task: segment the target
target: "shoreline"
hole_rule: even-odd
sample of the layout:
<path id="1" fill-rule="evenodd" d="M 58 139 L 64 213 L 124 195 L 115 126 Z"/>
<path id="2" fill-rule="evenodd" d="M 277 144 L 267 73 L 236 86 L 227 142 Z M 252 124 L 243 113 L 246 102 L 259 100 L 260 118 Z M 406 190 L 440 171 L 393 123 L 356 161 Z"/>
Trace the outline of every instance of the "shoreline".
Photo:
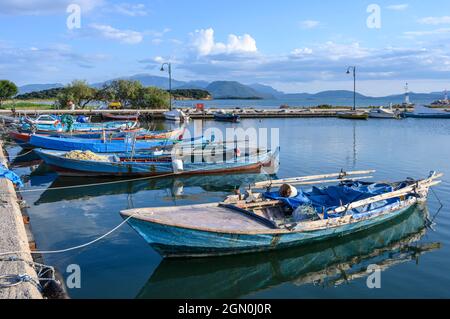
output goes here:
<path id="1" fill-rule="evenodd" d="M 265 118 L 305 118 L 338 117 L 339 112 L 349 111 L 349 107 L 341 107 L 337 108 L 288 108 L 284 109 L 250 108 L 228 109 L 242 118 L 252 118 L 256 119 Z M 85 110 L 49 110 L 35 109 L 33 110 L 27 109 L 25 110 L 15 110 L 15 113 L 10 110 L 0 110 L 0 115 L 4 115 L 8 116 L 13 115 L 17 116 L 49 114 L 49 113 L 61 115 L 64 114 L 92 116 L 102 116 L 102 114 L 135 114 L 139 113 L 142 117 L 150 119 L 164 119 L 164 113 L 169 110 L 157 109 L 135 109 L 105 110 L 83 109 Z M 176 108 L 185 111 L 189 115 L 191 119 L 214 119 L 214 113 L 223 109 L 213 108 L 209 108 L 203 111 L 197 111 L 191 108 Z M 371 108 L 359 108 L 356 110 L 368 112 Z M 410 111 L 413 109 L 407 109 Z"/>
<path id="2" fill-rule="evenodd" d="M 0 178 L 0 198 L 1 202 L 0 211 L 0 252 L 22 251 L 21 255 L 16 255 L 0 256 L 0 275 L 27 275 L 34 279 L 38 278 L 36 271 L 30 264 L 34 262 L 31 251 L 33 240 L 30 236 L 30 232 L 26 229 L 25 225 L 27 218 L 22 215 L 21 209 L 18 203 L 19 202 L 14 185 L 11 181 L 5 178 Z M 0 288 L 0 299 L 41 299 L 45 298 L 33 282 L 23 282 L 15 286 L 7 288 Z M 3 147 L 3 141 L 0 139 L 0 163 L 8 167 L 7 159 Z M 7 260 L 11 257 L 17 257 L 19 260 Z"/>

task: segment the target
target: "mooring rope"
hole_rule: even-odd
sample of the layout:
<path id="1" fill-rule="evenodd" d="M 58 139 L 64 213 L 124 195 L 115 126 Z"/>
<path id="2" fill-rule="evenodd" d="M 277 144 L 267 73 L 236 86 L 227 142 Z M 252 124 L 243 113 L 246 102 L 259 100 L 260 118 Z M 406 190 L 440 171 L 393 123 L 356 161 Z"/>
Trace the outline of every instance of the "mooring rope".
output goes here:
<path id="1" fill-rule="evenodd" d="M 83 244 L 72 247 L 67 248 L 58 250 L 38 251 L 30 251 L 32 252 L 24 251 L 23 251 L 0 252 L 0 256 L 14 255 L 27 254 L 56 254 L 68 252 L 84 248 L 89 246 L 101 240 L 110 235 L 116 231 L 129 221 L 132 218 L 138 214 L 139 213 L 136 213 L 131 215 L 119 224 L 112 229 L 106 233 L 95 239 Z"/>
<path id="2" fill-rule="evenodd" d="M 29 282 L 36 286 L 41 292 L 44 289 L 41 284 L 41 282 L 50 282 L 52 281 L 57 282 L 57 279 L 55 277 L 55 270 L 53 266 L 46 265 L 32 261 L 29 261 L 22 258 L 12 256 L 6 259 L 1 259 L 0 261 L 7 262 L 23 262 L 34 268 L 37 274 L 37 279 L 34 278 L 27 274 L 6 274 L 0 275 L 0 289 L 5 288 L 11 288 L 23 283 Z M 51 273 L 50 277 L 45 277 L 43 276 L 50 272 Z"/>

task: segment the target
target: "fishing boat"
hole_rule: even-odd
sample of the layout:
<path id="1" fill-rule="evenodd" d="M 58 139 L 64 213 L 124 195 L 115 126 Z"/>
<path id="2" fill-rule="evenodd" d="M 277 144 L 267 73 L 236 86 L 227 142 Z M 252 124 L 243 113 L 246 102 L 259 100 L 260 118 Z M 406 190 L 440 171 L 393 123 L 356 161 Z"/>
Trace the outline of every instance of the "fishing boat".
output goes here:
<path id="1" fill-rule="evenodd" d="M 0 115 L 0 121 L 1 123 L 9 125 L 10 124 L 18 124 L 20 121 L 21 120 L 17 117 L 8 116 L 4 115 Z"/>
<path id="2" fill-rule="evenodd" d="M 411 118 L 435 119 L 450 119 L 450 112 L 446 112 L 445 110 L 434 109 L 423 106 L 417 106 L 413 112 L 405 112 L 401 115 L 404 117 Z"/>
<path id="3" fill-rule="evenodd" d="M 340 118 L 344 119 L 361 120 L 367 120 L 369 116 L 369 114 L 363 111 L 347 111 L 343 112 L 338 112 L 337 115 Z"/>
<path id="4" fill-rule="evenodd" d="M 368 266 L 375 264 L 383 271 L 400 264 L 415 264 L 421 255 L 437 251 L 443 246 L 438 242 L 432 242 L 426 237 L 429 218 L 427 208 L 418 207 L 412 209 L 400 217 L 375 229 L 330 241 L 273 252 L 269 254 L 256 254 L 200 259 L 166 259 L 162 260 L 136 298 L 148 299 L 159 298 L 193 299 L 224 298 L 247 298 L 263 291 L 288 284 L 297 286 L 311 285 L 315 287 L 334 288 L 340 284 L 348 284 L 355 280 L 369 276 L 372 272 L 367 271 Z"/>
<path id="5" fill-rule="evenodd" d="M 43 136 L 58 137 L 69 137 L 74 138 L 95 139 L 99 140 L 104 139 L 109 141 L 114 140 L 125 140 L 129 135 L 134 133 L 136 140 L 153 140 L 158 139 L 181 140 L 184 134 L 185 128 L 179 128 L 179 129 L 163 131 L 153 131 L 138 129 L 123 131 L 119 131 L 115 130 L 111 131 L 93 132 L 58 132 L 54 133 L 52 132 L 34 133 Z M 23 148 L 34 148 L 29 142 L 33 133 L 27 133 L 15 131 L 9 131 L 9 135 L 17 144 Z"/>
<path id="6" fill-rule="evenodd" d="M 53 151 L 39 149 L 34 152 L 39 155 L 44 162 L 51 167 L 61 175 L 66 176 L 133 176 L 188 175 L 221 174 L 235 172 L 255 172 L 260 171 L 263 166 L 269 166 L 275 159 L 278 154 L 268 151 L 261 153 L 248 154 L 248 156 L 235 156 L 233 149 L 230 158 L 223 160 L 222 156 L 218 156 L 216 160 L 206 161 L 202 158 L 198 161 L 192 161 L 190 155 L 179 158 L 163 155 L 136 155 L 124 154 L 120 156 L 112 154 L 102 155 L 96 155 L 92 158 L 86 159 L 73 158 L 70 153 Z"/>
<path id="7" fill-rule="evenodd" d="M 105 130 L 131 130 L 137 128 L 139 124 L 137 121 L 128 121 L 126 122 L 114 122 L 92 123 L 81 123 L 75 122 L 69 125 L 62 122 L 56 122 L 53 124 L 42 124 L 24 123 L 18 126 L 18 130 L 25 132 L 64 132 L 68 131 L 85 132 L 97 132 Z"/>
<path id="8" fill-rule="evenodd" d="M 25 122 L 30 124 L 33 125 L 57 125 L 61 120 L 58 116 L 52 115 L 41 115 L 34 119 L 26 117 L 24 120 Z"/>
<path id="9" fill-rule="evenodd" d="M 139 118 L 139 113 L 137 114 L 119 114 L 103 113 L 102 116 L 105 119 L 116 121 L 137 121 Z"/>
<path id="10" fill-rule="evenodd" d="M 430 105 L 431 108 L 446 108 L 450 107 L 450 100 L 448 97 L 448 93 L 446 89 L 444 92 L 444 98 L 433 102 Z"/>
<path id="11" fill-rule="evenodd" d="M 358 176 L 373 173 L 374 171 L 351 172 L 301 177 L 258 183 L 248 190 L 246 196 L 234 195 L 219 203 L 172 207 L 142 208 L 122 211 L 121 214 L 136 231 L 159 253 L 164 257 L 194 257 L 217 256 L 276 250 L 340 237 L 371 228 L 401 215 L 413 206 L 426 201 L 430 187 L 441 183 L 438 179 L 444 175 L 431 172 L 428 178 L 420 180 L 407 179 L 401 182 L 389 183 L 374 183 L 361 181 L 373 176 Z M 314 185 L 335 183 L 337 180 L 337 185 L 321 187 L 314 186 L 306 191 L 292 185 Z M 265 192 L 254 193 L 253 189 L 265 189 Z M 274 192 L 271 188 L 280 188 Z"/>
<path id="12" fill-rule="evenodd" d="M 214 113 L 214 118 L 216 121 L 229 122 L 233 122 L 235 123 L 240 121 L 240 116 L 236 114 L 232 113 L 229 112 L 229 113 L 223 111 L 219 111 L 219 112 Z"/>
<path id="13" fill-rule="evenodd" d="M 186 122 L 189 120 L 189 116 L 182 111 L 180 110 L 175 109 L 164 113 L 164 116 L 166 120 L 178 122 Z"/>
<path id="14" fill-rule="evenodd" d="M 70 151 L 74 150 L 89 151 L 96 153 L 124 153 L 133 151 L 148 150 L 156 148 L 171 147 L 177 141 L 166 139 L 140 140 L 136 140 L 131 137 L 120 140 L 74 138 L 66 137 L 55 137 L 32 134 L 28 144 L 34 148 L 40 148 L 63 151 Z"/>
<path id="15" fill-rule="evenodd" d="M 395 119 L 399 118 L 399 115 L 391 108 L 387 108 L 381 107 L 379 108 L 373 109 L 369 112 L 369 116 L 370 118 L 389 119 Z"/>

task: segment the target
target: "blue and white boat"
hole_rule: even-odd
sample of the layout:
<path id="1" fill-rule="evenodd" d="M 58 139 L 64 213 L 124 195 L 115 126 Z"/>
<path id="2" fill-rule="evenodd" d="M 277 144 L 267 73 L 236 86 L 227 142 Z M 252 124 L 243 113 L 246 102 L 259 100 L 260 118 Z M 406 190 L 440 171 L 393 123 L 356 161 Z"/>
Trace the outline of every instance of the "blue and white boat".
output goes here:
<path id="1" fill-rule="evenodd" d="M 423 106 L 417 106 L 414 111 L 415 112 L 404 112 L 402 117 L 413 118 L 435 119 L 450 119 L 450 112 L 449 112 L 445 110 L 436 109 Z"/>
<path id="2" fill-rule="evenodd" d="M 69 130 L 77 132 L 100 132 L 104 130 L 108 131 L 115 130 L 130 130 L 134 129 L 138 126 L 138 122 L 129 121 L 125 122 L 115 122 L 89 123 L 85 123 L 75 122 L 70 125 L 70 127 L 62 122 L 56 117 L 50 117 L 55 119 L 52 123 L 51 121 L 45 122 L 36 122 L 36 123 L 28 121 L 19 125 L 19 130 L 23 132 L 65 132 Z"/>
<path id="3" fill-rule="evenodd" d="M 177 141 L 167 139 L 137 140 L 133 141 L 132 137 L 118 140 L 110 140 L 78 138 L 62 137 L 54 137 L 32 134 L 28 144 L 35 148 L 39 148 L 62 151 L 70 151 L 74 150 L 85 151 L 90 151 L 96 153 L 124 153 L 133 151 L 150 150 L 156 148 L 172 147 Z"/>
<path id="4" fill-rule="evenodd" d="M 35 152 L 43 161 L 61 175 L 68 176 L 138 176 L 183 175 L 222 174 L 234 172 L 253 172 L 260 171 L 262 167 L 271 165 L 278 153 L 267 151 L 259 153 L 255 153 L 238 156 L 234 154 L 234 148 L 229 152 L 224 152 L 225 160 L 221 155 L 210 159 L 202 156 L 197 160 L 195 154 L 193 161 L 190 153 L 183 156 L 171 156 L 171 154 L 156 154 L 144 153 L 131 155 L 131 153 L 123 154 L 109 154 L 99 155 L 86 153 L 81 155 L 79 151 L 74 152 L 76 153 L 36 149 Z"/>
<path id="5" fill-rule="evenodd" d="M 414 205 L 426 201 L 430 187 L 441 183 L 437 179 L 443 175 L 432 172 L 428 178 L 418 181 L 409 179 L 396 183 L 367 183 L 347 178 L 350 174 L 339 174 L 339 185 L 319 188 L 315 187 L 309 190 L 298 189 L 288 184 L 282 184 L 279 191 L 254 194 L 249 190 L 246 199 L 238 195 L 232 196 L 222 203 L 173 207 L 143 208 L 122 211 L 121 214 L 136 231 L 157 251 L 164 257 L 198 257 L 227 255 L 276 250 L 338 237 L 368 229 L 401 215 Z M 333 175 L 296 178 L 282 181 L 304 185 L 333 182 L 333 180 L 319 180 Z M 259 187 L 269 187 L 278 183 L 270 182 L 257 185 Z"/>

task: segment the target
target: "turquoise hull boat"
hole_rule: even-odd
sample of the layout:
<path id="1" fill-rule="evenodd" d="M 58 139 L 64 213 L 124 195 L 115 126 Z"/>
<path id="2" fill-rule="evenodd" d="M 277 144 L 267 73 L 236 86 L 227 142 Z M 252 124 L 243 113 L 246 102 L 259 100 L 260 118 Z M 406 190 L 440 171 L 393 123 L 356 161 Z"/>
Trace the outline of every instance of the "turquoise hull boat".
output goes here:
<path id="1" fill-rule="evenodd" d="M 375 264 L 384 269 L 403 263 L 415 263 L 419 255 L 440 249 L 439 243 L 429 243 L 425 237 L 428 212 L 419 208 L 406 211 L 402 216 L 373 229 L 355 235 L 307 246 L 279 251 L 268 254 L 255 254 L 203 259 L 166 259 L 161 262 L 145 285 L 138 294 L 137 298 L 149 299 L 158 298 L 195 299 L 222 298 L 246 298 L 269 288 L 278 287 L 284 284 L 291 284 L 296 286 L 311 285 L 322 287 L 334 287 L 340 284 L 347 284 L 351 281 L 371 275 L 367 270 L 368 265 Z"/>
<path id="2" fill-rule="evenodd" d="M 128 130 L 136 128 L 138 124 L 137 122 L 127 121 L 129 122 L 114 122 L 92 123 L 79 123 L 77 122 L 72 124 L 71 130 L 78 132 L 100 132 L 104 130 Z M 20 130 L 24 132 L 31 132 L 32 128 L 36 131 L 43 132 L 63 132 L 67 131 L 67 126 L 64 126 L 61 122 L 54 124 L 38 124 L 32 125 L 28 123 L 25 123 L 20 126 Z"/>
<path id="3" fill-rule="evenodd" d="M 219 256 L 277 250 L 304 245 L 356 233 L 384 223 L 401 215 L 417 204 L 426 200 L 428 189 L 433 184 L 433 179 L 438 177 L 433 175 L 427 180 L 419 182 L 416 188 L 414 180 L 391 184 L 374 184 L 359 182 L 349 182 L 321 189 L 315 187 L 309 192 L 300 191 L 296 199 L 274 198 L 274 193 L 264 193 L 258 201 L 254 196 L 253 201 L 240 199 L 227 200 L 222 203 L 189 206 L 145 208 L 122 211 L 122 216 L 127 219 L 129 224 L 140 235 L 164 258 L 179 257 L 196 257 Z"/>

